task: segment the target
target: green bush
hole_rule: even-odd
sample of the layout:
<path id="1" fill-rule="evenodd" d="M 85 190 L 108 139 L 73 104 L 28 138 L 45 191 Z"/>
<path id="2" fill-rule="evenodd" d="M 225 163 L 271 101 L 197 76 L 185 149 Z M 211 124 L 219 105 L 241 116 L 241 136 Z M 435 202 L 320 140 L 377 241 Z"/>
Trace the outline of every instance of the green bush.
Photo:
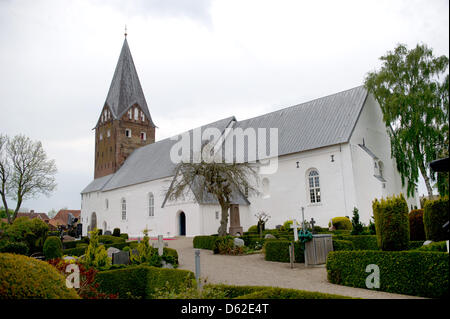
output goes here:
<path id="1" fill-rule="evenodd" d="M 122 239 L 128 240 L 129 238 L 128 234 L 124 233 L 122 233 L 122 235 L 121 233 L 119 237 L 124 238 Z"/>
<path id="2" fill-rule="evenodd" d="M 436 252 L 408 251 L 337 251 L 328 253 L 326 268 L 327 266 L 328 279 L 331 283 L 354 287 L 366 288 L 366 278 L 370 275 L 366 271 L 366 267 L 371 264 L 378 265 L 380 272 L 380 287 L 378 290 L 395 293 L 435 298 L 443 298 L 448 297 L 449 281 L 449 260 L 448 253 Z"/>
<path id="3" fill-rule="evenodd" d="M 421 241 L 410 241 L 409 244 L 408 249 L 410 250 L 419 248 L 423 245 L 424 241 L 423 240 Z"/>
<path id="4" fill-rule="evenodd" d="M 62 244 L 64 249 L 67 249 L 74 248 L 79 244 L 82 242 L 80 241 L 67 241 L 63 243 Z M 57 236 L 58 238 L 60 237 L 58 236 Z"/>
<path id="5" fill-rule="evenodd" d="M 79 299 L 77 292 L 73 289 L 67 289 L 65 277 L 48 263 L 24 256 L 6 253 L 0 253 L 0 299 Z"/>
<path id="6" fill-rule="evenodd" d="M 193 240 L 193 247 L 196 248 L 203 249 L 214 250 L 215 246 L 215 243 L 218 238 L 217 236 L 195 236 Z"/>
<path id="7" fill-rule="evenodd" d="M 111 235 L 99 235 L 98 238 L 99 242 L 105 244 L 110 244 L 125 243 L 125 239 L 120 237 L 116 237 Z"/>
<path id="8" fill-rule="evenodd" d="M 423 218 L 424 210 L 422 209 L 416 209 L 418 210 L 413 210 L 409 213 L 408 218 L 409 218 L 410 236 L 410 240 L 414 241 L 425 240 L 425 231 L 424 227 Z"/>
<path id="9" fill-rule="evenodd" d="M 30 219 L 26 217 L 20 217 L 15 219 L 13 223 L 6 228 L 4 236 L 7 239 L 12 242 L 22 242 L 26 243 L 29 249 L 30 254 L 37 252 L 41 252 L 43 247 L 44 242 L 47 236 L 48 229 L 49 229 L 47 224 L 38 218 Z"/>
<path id="10" fill-rule="evenodd" d="M 345 217 L 336 217 L 332 219 L 332 221 L 333 225 L 336 230 L 352 230 L 352 223 L 349 218 Z M 329 223 L 329 228 L 331 225 L 331 223 Z"/>
<path id="11" fill-rule="evenodd" d="M 353 242 L 349 240 L 340 240 L 334 239 L 333 242 L 333 249 L 334 251 L 347 250 L 354 250 Z"/>
<path id="12" fill-rule="evenodd" d="M 417 248 L 417 250 L 422 251 L 432 251 L 447 252 L 447 246 L 446 241 L 443 241 L 439 242 L 434 242 L 424 246 Z"/>
<path id="13" fill-rule="evenodd" d="M 62 248 L 62 243 L 59 237 L 53 236 L 48 236 L 46 240 L 43 247 L 43 253 L 46 259 L 48 260 L 62 257 L 63 253 Z"/>
<path id="14" fill-rule="evenodd" d="M 84 244 L 84 246 L 81 245 L 74 248 L 66 249 L 63 250 L 63 255 L 72 256 L 80 256 L 85 255 L 88 245 L 86 244 Z"/>
<path id="15" fill-rule="evenodd" d="M 286 262 L 290 262 L 289 253 L 289 249 L 290 241 L 282 240 L 271 240 L 266 242 L 264 247 L 265 253 L 265 260 L 270 261 Z M 299 242 L 295 242 L 294 247 L 295 262 L 300 263 L 304 263 L 304 245 Z"/>
<path id="16" fill-rule="evenodd" d="M 442 227 L 445 223 L 449 221 L 449 201 L 448 197 L 444 197 L 437 200 L 429 200 L 425 203 L 423 219 L 425 231 L 426 239 L 431 240 L 436 242 L 446 240 L 448 240 L 448 233 Z"/>
<path id="17" fill-rule="evenodd" d="M 162 259 L 169 263 L 170 263 L 176 267 L 177 267 L 179 263 L 178 260 L 178 254 L 176 250 L 171 248 L 167 248 L 165 247 L 164 246 L 163 251 Z"/>
<path id="18" fill-rule="evenodd" d="M 334 238 L 332 239 L 340 240 L 351 241 L 353 245 L 353 249 L 356 250 L 379 250 L 377 242 L 377 237 L 374 235 L 336 235 L 332 237 Z"/>
<path id="19" fill-rule="evenodd" d="M 258 226 L 256 225 L 252 225 L 254 226 L 250 226 L 247 231 L 247 232 L 252 233 L 258 233 Z"/>
<path id="20" fill-rule="evenodd" d="M 237 297 L 236 299 L 352 299 L 349 297 L 341 296 L 339 295 L 308 291 L 292 289 L 272 287 L 266 287 L 266 288 L 256 291 L 252 293 Z"/>
<path id="21" fill-rule="evenodd" d="M 112 236 L 119 237 L 120 237 L 120 228 L 115 228 L 114 227 Z"/>
<path id="22" fill-rule="evenodd" d="M 322 293 L 299 290 L 264 286 L 240 286 L 220 284 L 207 284 L 202 288 L 209 291 L 213 295 L 222 295 L 224 299 L 319 299 L 350 298 L 348 297 Z"/>
<path id="23" fill-rule="evenodd" d="M 195 284 L 195 276 L 191 271 L 174 269 L 159 268 L 143 265 L 138 266 L 131 266 L 126 268 L 99 272 L 96 277 L 96 281 L 99 285 L 99 290 L 105 293 L 115 294 L 118 293 L 120 298 L 128 298 L 132 297 L 136 298 L 152 299 L 157 289 L 167 288 L 177 290 L 181 287 L 185 287 L 187 284 L 191 286 Z"/>
<path id="24" fill-rule="evenodd" d="M 394 196 L 384 199 L 382 198 L 380 202 L 376 198 L 372 204 L 375 222 L 378 246 L 381 250 L 388 251 L 392 251 L 407 250 L 410 235 L 409 232 L 408 205 L 402 193 L 398 196 Z"/>
<path id="25" fill-rule="evenodd" d="M 0 240 L 0 253 L 11 253 L 24 255 L 28 255 L 28 253 L 29 249 L 27 244 L 22 242 L 11 242 L 6 240 L 2 240 L 1 242 Z"/>
<path id="26" fill-rule="evenodd" d="M 354 235 L 360 235 L 363 233 L 364 229 L 364 225 L 360 222 L 359 211 L 355 206 L 353 210 L 352 225 L 352 230 L 351 234 Z"/>

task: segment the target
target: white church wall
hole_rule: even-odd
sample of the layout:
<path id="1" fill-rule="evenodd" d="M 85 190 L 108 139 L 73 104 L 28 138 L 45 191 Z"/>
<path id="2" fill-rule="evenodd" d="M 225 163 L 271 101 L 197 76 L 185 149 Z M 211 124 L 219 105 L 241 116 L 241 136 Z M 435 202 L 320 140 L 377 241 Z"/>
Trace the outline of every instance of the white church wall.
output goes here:
<path id="1" fill-rule="evenodd" d="M 343 171 L 341 162 L 345 160 L 342 147 L 337 145 L 279 157 L 278 171 L 272 175 L 261 176 L 260 181 L 264 178 L 269 178 L 269 191 L 258 196 L 250 196 L 249 218 L 243 223 L 244 231 L 249 227 L 256 224 L 257 220 L 254 214 L 264 211 L 271 216 L 267 224 L 268 228 L 273 228 L 277 225 L 281 225 L 287 220 L 294 219 L 301 220 L 301 206 L 305 207 L 305 219 L 309 221 L 313 217 L 317 225 L 325 227 L 332 217 L 348 215 L 346 207 L 350 204 L 345 201 L 352 201 L 353 195 L 346 195 L 352 185 L 345 185 L 345 180 L 350 178 L 343 176 L 349 172 Z M 311 203 L 309 197 L 308 178 L 307 174 L 312 167 L 319 171 L 320 181 L 321 203 Z M 330 156 L 333 155 L 334 162 Z M 297 169 L 297 160 L 299 164 Z"/>
<path id="2" fill-rule="evenodd" d="M 395 159 L 390 156 L 390 140 L 383 119 L 381 108 L 371 94 L 369 94 L 361 113 L 350 140 L 352 152 L 352 162 L 356 165 L 353 169 L 355 178 L 356 189 L 359 209 L 365 211 L 364 223 L 369 213 L 372 217 L 372 211 L 371 204 L 374 198 L 386 197 L 395 194 L 403 193 L 408 203 L 409 207 L 418 205 L 418 199 L 417 195 L 407 198 L 406 185 L 402 188 L 400 175 L 396 168 Z M 363 144 L 363 140 L 366 147 L 372 151 L 383 163 L 383 177 L 386 181 L 384 190 L 382 184 L 374 176 L 374 164 L 372 158 L 363 154 L 364 152 L 357 144 Z M 376 194 L 376 197 L 372 197 L 371 194 Z"/>

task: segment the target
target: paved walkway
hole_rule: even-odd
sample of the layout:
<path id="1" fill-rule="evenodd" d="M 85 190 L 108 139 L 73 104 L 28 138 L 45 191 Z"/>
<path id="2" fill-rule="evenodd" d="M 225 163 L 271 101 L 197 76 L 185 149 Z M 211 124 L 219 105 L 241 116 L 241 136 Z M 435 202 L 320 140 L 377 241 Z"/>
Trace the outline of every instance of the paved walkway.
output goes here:
<path id="1" fill-rule="evenodd" d="M 332 284 L 327 281 L 327 274 L 325 266 L 317 267 L 311 267 L 305 268 L 304 264 L 296 263 L 294 269 L 289 268 L 291 264 L 287 263 L 264 261 L 264 254 L 257 254 L 241 256 L 214 255 L 212 251 L 201 249 L 201 274 L 202 278 L 206 278 L 208 283 L 221 283 L 233 285 L 247 285 L 272 286 L 335 294 L 360 298 L 381 299 L 391 299 L 420 298 L 418 297 L 375 291 Z M 179 257 L 179 268 L 190 270 L 195 272 L 194 250 L 192 242 L 192 238 L 180 237 L 175 240 L 167 241 L 169 247 L 177 250 Z"/>

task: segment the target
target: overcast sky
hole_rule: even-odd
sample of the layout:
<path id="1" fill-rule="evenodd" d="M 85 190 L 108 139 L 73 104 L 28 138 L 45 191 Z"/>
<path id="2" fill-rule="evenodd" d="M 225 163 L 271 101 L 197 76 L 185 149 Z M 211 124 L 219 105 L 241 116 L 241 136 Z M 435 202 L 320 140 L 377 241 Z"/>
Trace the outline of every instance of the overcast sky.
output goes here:
<path id="1" fill-rule="evenodd" d="M 162 139 L 201 125 L 233 115 L 242 120 L 361 85 L 366 74 L 381 65 L 378 58 L 401 42 L 411 47 L 422 42 L 433 48 L 435 55 L 449 55 L 449 0 L 403 1 L 399 0 L 377 1 L 362 0 L 348 1 L 180 0 L 92 1 L 40 0 L 0 0 L 0 132 L 11 136 L 20 133 L 41 141 L 49 157 L 56 160 L 58 189 L 50 198 L 44 196 L 25 202 L 22 207 L 42 212 L 61 208 L 80 209 L 80 191 L 94 178 L 94 128 L 106 97 L 123 41 L 124 25 L 128 27 L 128 41 L 153 120 L 157 126 L 156 140 Z M 420 194 L 427 192 L 420 184 Z"/>

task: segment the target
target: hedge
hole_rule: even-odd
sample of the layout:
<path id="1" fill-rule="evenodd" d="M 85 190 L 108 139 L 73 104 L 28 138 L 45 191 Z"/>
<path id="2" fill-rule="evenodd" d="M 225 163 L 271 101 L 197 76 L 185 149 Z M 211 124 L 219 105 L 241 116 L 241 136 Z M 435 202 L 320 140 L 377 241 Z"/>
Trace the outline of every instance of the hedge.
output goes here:
<path id="1" fill-rule="evenodd" d="M 62 251 L 62 243 L 59 237 L 53 236 L 49 236 L 45 241 L 43 248 L 43 253 L 46 259 L 49 260 L 62 257 L 63 252 Z"/>
<path id="2" fill-rule="evenodd" d="M 410 240 L 408 249 L 410 250 L 420 248 L 422 246 L 423 246 L 424 241 L 422 240 L 420 241 L 411 241 Z"/>
<path id="3" fill-rule="evenodd" d="M 41 261 L 25 256 L 6 253 L 0 253 L 0 299 L 79 299 L 78 295 L 74 289 L 68 289 L 66 286 L 66 278 L 61 274 L 52 266 L 46 262 Z"/>
<path id="4" fill-rule="evenodd" d="M 439 242 L 434 242 L 424 246 L 417 248 L 417 250 L 424 251 L 434 251 L 447 252 L 447 243 L 446 241 L 443 241 Z"/>
<path id="5" fill-rule="evenodd" d="M 114 244 L 121 243 L 125 243 L 126 240 L 123 238 L 110 235 L 99 235 L 98 238 L 99 243 L 108 244 Z"/>
<path id="6" fill-rule="evenodd" d="M 79 240 L 74 240 L 76 241 L 71 241 L 63 242 L 63 249 L 69 249 L 74 248 L 81 243 L 83 242 Z M 58 237 L 59 239 L 59 236 Z"/>
<path id="7" fill-rule="evenodd" d="M 27 244 L 22 242 L 11 242 L 6 240 L 2 240 L 1 242 L 0 240 L 0 253 L 11 253 L 24 255 L 28 255 L 28 253 L 29 249 Z"/>
<path id="8" fill-rule="evenodd" d="M 425 233 L 423 219 L 424 210 L 422 209 L 416 209 L 418 210 L 413 210 L 409 213 L 408 218 L 409 218 L 410 236 L 410 240 L 415 241 L 421 240 L 425 240 Z"/>
<path id="9" fill-rule="evenodd" d="M 191 271 L 174 269 L 158 268 L 150 266 L 141 265 L 137 266 L 133 266 L 121 269 L 105 271 L 97 273 L 95 281 L 99 284 L 98 289 L 105 293 L 114 294 L 118 293 L 120 298 L 125 298 L 138 297 L 146 299 L 152 299 L 153 295 L 157 289 L 168 288 L 176 291 L 180 287 L 193 286 L 195 283 L 195 276 Z"/>
<path id="10" fill-rule="evenodd" d="M 448 297 L 449 281 L 449 253 L 439 252 L 407 251 L 337 251 L 328 253 L 326 268 L 327 268 L 328 279 L 331 283 L 354 287 L 366 288 L 366 278 L 370 275 L 366 271 L 366 267 L 371 264 L 378 265 L 380 272 L 380 288 L 376 290 L 401 294 L 411 295 L 435 298 L 443 298 Z"/>
<path id="11" fill-rule="evenodd" d="M 289 251 L 289 246 L 291 243 L 290 241 L 282 240 L 272 240 L 266 242 L 264 247 L 265 253 L 265 260 L 270 261 L 286 262 L 290 262 Z M 295 242 L 294 247 L 295 262 L 300 263 L 304 263 L 304 245 L 299 242 Z"/>
<path id="12" fill-rule="evenodd" d="M 339 240 L 335 239 L 337 240 L 333 240 L 333 249 L 334 251 L 347 250 L 354 250 L 353 242 L 349 240 Z"/>
<path id="13" fill-rule="evenodd" d="M 376 235 L 351 235 L 347 236 L 343 235 L 336 235 L 338 236 L 333 236 L 333 239 L 341 240 L 350 241 L 353 243 L 353 249 L 356 250 L 379 250 L 377 242 L 377 238 Z"/>
<path id="14" fill-rule="evenodd" d="M 224 293 L 224 298 L 227 299 L 331 299 L 350 298 L 343 296 L 314 292 L 292 289 L 274 287 L 264 286 L 240 286 L 220 284 L 208 284 L 204 286 L 204 288 L 214 292 L 215 291 Z"/>
<path id="15" fill-rule="evenodd" d="M 203 249 L 214 250 L 215 246 L 215 241 L 216 241 L 218 237 L 216 236 L 195 236 L 193 240 L 193 247 L 196 248 Z"/>
<path id="16" fill-rule="evenodd" d="M 423 217 L 426 239 L 431 240 L 436 242 L 446 240 L 448 240 L 448 234 L 442 226 L 449 221 L 449 201 L 448 197 L 447 197 L 436 200 L 426 201 L 424 209 L 424 213 Z"/>
<path id="17" fill-rule="evenodd" d="M 74 256 L 80 256 L 84 255 L 87 248 L 87 243 L 85 246 L 81 246 L 81 245 L 77 247 L 68 249 L 64 249 L 63 251 L 63 255 Z"/>
<path id="18" fill-rule="evenodd" d="M 402 193 L 398 196 L 388 197 L 379 201 L 376 198 L 372 203 L 373 212 L 375 221 L 376 233 L 379 248 L 384 251 L 399 251 L 408 249 L 408 244 L 410 236 L 409 230 L 408 205 Z"/>
<path id="19" fill-rule="evenodd" d="M 350 230 L 351 232 L 352 227 L 352 223 L 349 218 L 345 217 L 334 217 L 336 218 L 332 218 L 332 223 L 336 230 Z M 330 222 L 329 225 L 330 226 L 331 226 Z"/>

